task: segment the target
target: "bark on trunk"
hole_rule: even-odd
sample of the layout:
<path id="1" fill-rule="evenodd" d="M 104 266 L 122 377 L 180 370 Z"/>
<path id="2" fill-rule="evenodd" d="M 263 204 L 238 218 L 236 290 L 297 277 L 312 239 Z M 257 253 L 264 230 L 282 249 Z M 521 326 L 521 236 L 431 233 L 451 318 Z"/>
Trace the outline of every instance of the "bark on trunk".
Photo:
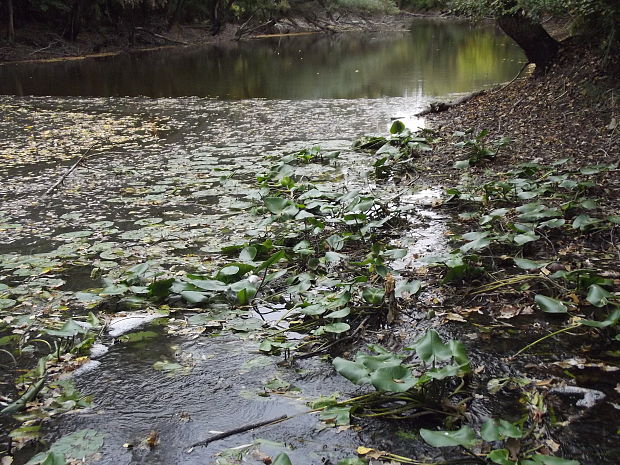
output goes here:
<path id="1" fill-rule="evenodd" d="M 516 15 L 499 17 L 498 22 L 503 31 L 517 43 L 524 51 L 529 61 L 535 64 L 538 72 L 544 72 L 549 66 L 557 54 L 559 47 L 559 43 L 549 35 L 540 23 L 536 23 L 525 17 Z"/>
<path id="2" fill-rule="evenodd" d="M 13 0 L 8 0 L 8 42 L 11 44 L 15 43 L 14 42 L 15 37 L 14 22 L 14 17 Z"/>
<path id="3" fill-rule="evenodd" d="M 82 0 L 74 0 L 71 11 L 70 15 L 69 30 L 66 32 L 65 36 L 68 40 L 72 41 L 76 40 L 80 32 L 81 27 L 82 9 Z"/>

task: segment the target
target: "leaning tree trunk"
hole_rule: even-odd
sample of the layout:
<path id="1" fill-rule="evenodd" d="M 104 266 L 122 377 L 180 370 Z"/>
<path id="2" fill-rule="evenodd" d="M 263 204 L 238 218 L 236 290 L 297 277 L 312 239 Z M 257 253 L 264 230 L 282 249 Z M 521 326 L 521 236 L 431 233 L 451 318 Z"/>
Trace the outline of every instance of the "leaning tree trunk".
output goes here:
<path id="1" fill-rule="evenodd" d="M 8 42 L 13 45 L 15 37 L 14 22 L 14 17 L 13 0 L 8 0 L 8 6 L 7 4 L 8 10 Z"/>
<path id="2" fill-rule="evenodd" d="M 549 35 L 540 23 L 537 23 L 523 16 L 515 15 L 503 16 L 498 19 L 499 27 L 523 49 L 530 63 L 535 63 L 538 72 L 544 72 L 549 66 L 557 54 L 559 47 L 559 43 Z"/>

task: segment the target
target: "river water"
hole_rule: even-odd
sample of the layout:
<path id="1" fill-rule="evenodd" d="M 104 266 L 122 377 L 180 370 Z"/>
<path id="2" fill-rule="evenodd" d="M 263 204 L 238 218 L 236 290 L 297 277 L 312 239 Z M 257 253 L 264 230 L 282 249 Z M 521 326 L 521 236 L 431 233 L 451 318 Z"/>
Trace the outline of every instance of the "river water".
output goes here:
<path id="1" fill-rule="evenodd" d="M 512 79 L 525 59 L 519 50 L 494 28 L 450 22 L 415 21 L 407 32 L 322 35 L 261 39 L 202 49 L 188 48 L 50 64 L 0 65 L 0 150 L 0 244 L 0 279 L 26 296 L 30 291 L 46 302 L 73 299 L 73 292 L 99 286 L 97 275 L 146 260 L 169 269 L 210 270 L 208 253 L 253 236 L 253 219 L 244 209 L 244 197 L 264 164 L 263 155 L 281 153 L 315 145 L 343 152 L 343 164 L 324 175 L 352 184 L 364 182 L 364 168 L 350 148 L 352 140 L 364 134 L 385 134 L 392 118 L 403 118 L 412 128 L 424 123 L 412 116 L 435 97 L 445 98 Z M 286 449 L 296 465 L 336 462 L 340 458 L 351 456 L 358 445 L 381 445 L 395 452 L 424 454 L 424 447 L 398 426 L 391 431 L 319 430 L 316 418 L 307 414 L 267 429 L 232 437 L 187 454 L 188 445 L 208 436 L 210 430 L 225 430 L 277 416 L 305 411 L 305 400 L 339 391 L 354 395 L 357 387 L 333 375 L 328 365 L 318 360 L 306 361 L 294 369 L 277 367 L 272 359 L 256 354 L 256 342 L 229 335 L 209 337 L 189 329 L 180 335 L 167 320 L 167 331 L 153 327 L 161 335 L 149 343 L 112 345 L 90 370 L 73 377 L 81 392 L 94 395 L 93 410 L 60 418 L 49 432 L 51 439 L 87 427 L 106 435 L 97 464 L 147 463 L 182 464 L 215 463 L 215 454 L 259 437 L 281 444 L 264 446 L 267 453 Z M 266 382 L 276 376 L 301 389 L 295 396 L 261 396 Z M 90 150 L 91 157 L 58 188 L 44 196 L 76 158 Z M 183 373 L 153 370 L 157 362 L 178 362 L 191 369 Z M 430 249 L 441 245 L 424 238 L 423 226 L 440 220 L 421 215 L 419 235 Z M 152 430 L 159 433 L 159 445 L 153 449 L 139 445 Z"/>

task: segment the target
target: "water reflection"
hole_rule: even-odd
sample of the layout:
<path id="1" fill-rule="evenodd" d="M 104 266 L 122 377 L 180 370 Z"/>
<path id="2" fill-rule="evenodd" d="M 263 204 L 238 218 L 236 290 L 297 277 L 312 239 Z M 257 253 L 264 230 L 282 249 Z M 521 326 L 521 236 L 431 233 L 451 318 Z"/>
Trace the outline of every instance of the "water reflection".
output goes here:
<path id="1" fill-rule="evenodd" d="M 204 48 L 184 48 L 106 58 L 50 64 L 28 64 L 0 66 L 0 93 L 23 95 L 116 96 L 143 96 L 156 97 L 207 96 L 235 100 L 252 98 L 303 99 L 332 98 L 372 98 L 388 96 L 418 97 L 464 92 L 510 79 L 518 69 L 523 56 L 518 48 L 496 29 L 486 26 L 474 27 L 466 23 L 420 20 L 412 23 L 410 32 L 392 33 L 358 33 L 270 38 Z"/>

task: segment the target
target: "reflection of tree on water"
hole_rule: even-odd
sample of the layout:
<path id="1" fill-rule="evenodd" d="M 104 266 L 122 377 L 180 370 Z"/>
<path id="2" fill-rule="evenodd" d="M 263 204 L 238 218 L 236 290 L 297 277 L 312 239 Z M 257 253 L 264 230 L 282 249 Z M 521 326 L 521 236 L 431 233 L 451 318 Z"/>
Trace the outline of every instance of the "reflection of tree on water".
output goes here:
<path id="1" fill-rule="evenodd" d="M 523 54 L 507 38 L 492 28 L 471 26 L 456 22 L 418 21 L 412 24 L 410 32 L 391 34 L 373 34 L 365 33 L 272 38 L 204 49 L 183 49 L 140 55 L 119 56 L 113 59 L 7 69 L 0 71 L 0 78 L 6 72 L 5 87 L 0 83 L 0 92 L 18 92 L 17 82 L 24 92 L 45 95 L 145 95 L 156 97 L 193 95 L 237 99 L 260 97 L 294 99 L 442 95 L 467 91 L 511 78 L 518 68 Z M 56 82 L 63 82 L 60 89 Z"/>

